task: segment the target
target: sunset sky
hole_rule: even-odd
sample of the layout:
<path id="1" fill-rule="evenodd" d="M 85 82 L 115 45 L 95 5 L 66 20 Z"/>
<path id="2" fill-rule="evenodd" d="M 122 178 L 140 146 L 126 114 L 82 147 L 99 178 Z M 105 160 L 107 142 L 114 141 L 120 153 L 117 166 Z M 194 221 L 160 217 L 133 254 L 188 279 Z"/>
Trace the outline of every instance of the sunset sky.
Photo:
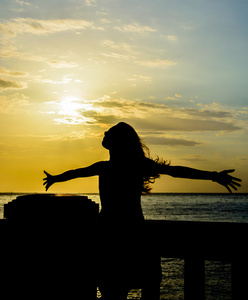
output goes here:
<path id="1" fill-rule="evenodd" d="M 120 121 L 125 121 L 135 128 L 144 142 L 150 149 L 152 158 L 157 156 L 171 161 L 171 165 L 182 165 L 212 171 L 236 168 L 235 176 L 243 178 L 243 185 L 239 192 L 248 192 L 248 134 L 248 0 L 242 0 L 121 0 L 25 0 L 0 0 L 0 129 L 0 192 L 43 192 L 42 180 L 44 170 L 54 174 L 88 165 L 96 161 L 108 159 L 108 152 L 100 146 L 104 131 Z M 154 184 L 153 192 L 226 192 L 224 188 L 212 182 L 177 179 L 164 176 Z M 98 192 L 97 178 L 87 178 L 56 185 L 49 190 L 52 192 Z"/>

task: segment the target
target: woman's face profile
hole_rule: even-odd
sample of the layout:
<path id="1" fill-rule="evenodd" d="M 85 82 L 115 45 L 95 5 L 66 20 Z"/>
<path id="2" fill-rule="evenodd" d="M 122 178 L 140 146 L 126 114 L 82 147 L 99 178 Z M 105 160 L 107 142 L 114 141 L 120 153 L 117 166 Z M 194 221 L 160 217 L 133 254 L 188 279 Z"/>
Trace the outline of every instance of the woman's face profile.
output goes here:
<path id="1" fill-rule="evenodd" d="M 113 136 L 114 128 L 116 126 L 111 127 L 108 131 L 107 130 L 104 134 L 104 136 L 102 142 L 102 146 L 107 149 L 109 150 L 111 146 L 112 140 L 113 142 L 114 134 Z"/>

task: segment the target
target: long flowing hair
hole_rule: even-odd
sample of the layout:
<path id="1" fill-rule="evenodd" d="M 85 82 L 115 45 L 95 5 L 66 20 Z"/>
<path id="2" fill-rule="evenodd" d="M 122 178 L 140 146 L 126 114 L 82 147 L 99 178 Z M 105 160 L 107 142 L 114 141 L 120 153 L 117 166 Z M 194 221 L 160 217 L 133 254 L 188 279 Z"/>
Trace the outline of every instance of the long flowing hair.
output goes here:
<path id="1" fill-rule="evenodd" d="M 160 177 L 159 170 L 159 166 L 164 165 L 168 165 L 167 161 L 158 158 L 154 159 L 150 158 L 150 153 L 149 149 L 141 140 L 137 133 L 132 126 L 124 122 L 121 122 L 109 129 L 109 131 L 105 133 L 105 137 L 103 141 L 103 146 L 108 149 L 109 149 L 111 158 L 116 160 L 124 166 L 131 166 L 134 173 L 138 174 L 142 182 L 142 194 L 149 194 L 151 190 L 151 184 L 154 183 L 156 179 Z"/>

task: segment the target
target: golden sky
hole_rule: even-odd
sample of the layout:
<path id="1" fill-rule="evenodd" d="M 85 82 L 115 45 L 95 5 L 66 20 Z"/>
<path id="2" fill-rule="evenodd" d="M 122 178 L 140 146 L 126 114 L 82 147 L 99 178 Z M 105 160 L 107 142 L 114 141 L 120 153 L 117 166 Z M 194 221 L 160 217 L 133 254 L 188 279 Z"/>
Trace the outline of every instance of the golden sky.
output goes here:
<path id="1" fill-rule="evenodd" d="M 0 0 L 0 120 L 1 124 L 0 157 L 0 192 L 44 192 L 42 184 L 43 170 L 55 174 L 70 169 L 86 166 L 96 161 L 108 159 L 108 152 L 100 146 L 104 131 L 121 120 L 133 126 L 150 149 L 152 158 L 157 156 L 171 161 L 171 165 L 182 165 L 211 171 L 236 168 L 236 176 L 243 178 L 243 185 L 239 192 L 248 192 L 248 141 L 247 137 L 248 121 L 248 76 L 247 1 L 215 0 L 204 1 L 138 0 L 66 0 L 40 1 Z M 225 192 L 225 189 L 211 182 L 183 180 L 165 176 L 154 184 L 153 192 Z M 52 187 L 50 192 L 98 192 L 97 178 L 79 179 Z"/>

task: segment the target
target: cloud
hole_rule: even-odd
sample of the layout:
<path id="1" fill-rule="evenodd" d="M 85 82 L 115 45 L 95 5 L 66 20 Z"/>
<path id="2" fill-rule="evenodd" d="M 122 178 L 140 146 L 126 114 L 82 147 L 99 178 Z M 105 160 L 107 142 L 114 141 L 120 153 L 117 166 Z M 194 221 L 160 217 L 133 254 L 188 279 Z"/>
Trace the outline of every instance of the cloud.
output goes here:
<path id="1" fill-rule="evenodd" d="M 15 46 L 11 45 L 5 45 L 1 48 L 0 49 L 0 56 L 6 58 L 15 57 L 23 60 L 32 61 L 43 62 L 47 60 L 47 58 L 37 55 L 32 54 L 34 53 L 26 52 L 19 52 Z"/>
<path id="2" fill-rule="evenodd" d="M 206 156 L 196 155 L 187 155 L 183 157 L 180 159 L 187 161 L 193 162 L 200 161 L 206 161 Z"/>
<path id="3" fill-rule="evenodd" d="M 162 114 L 158 114 L 155 119 L 135 118 L 133 119 L 137 128 L 142 129 L 147 129 L 158 130 L 166 132 L 172 131 L 179 132 L 229 132 L 236 131 L 241 129 L 240 127 L 228 122 L 223 122 L 212 120 L 188 119 L 177 117 L 172 117 L 166 116 L 166 119 Z"/>
<path id="4" fill-rule="evenodd" d="M 78 67 L 78 64 L 74 62 L 70 62 L 55 60 L 51 60 L 47 62 L 48 64 L 49 65 L 54 68 L 73 68 Z"/>
<path id="5" fill-rule="evenodd" d="M 99 28 L 94 25 L 94 22 L 84 20 L 76 19 L 61 19 L 41 20 L 29 18 L 17 18 L 5 23 L 0 23 L 0 31 L 5 34 L 9 35 L 14 36 L 18 34 L 23 34 L 28 33 L 36 35 L 43 35 L 55 33 L 65 31 L 72 30 L 101 29 L 103 28 Z"/>
<path id="6" fill-rule="evenodd" d="M 71 132 L 66 134 L 58 135 L 48 135 L 44 137 L 44 141 L 71 141 L 80 140 L 84 138 L 86 134 L 85 135 L 85 131 L 73 131 Z M 89 133 L 87 133 L 87 138 L 89 137 Z"/>
<path id="7" fill-rule="evenodd" d="M 19 0 L 16 0 L 16 2 L 22 6 L 31 6 L 35 8 L 39 8 L 39 7 L 32 4 L 28 2 Z"/>
<path id="8" fill-rule="evenodd" d="M 89 6 L 94 6 L 96 2 L 96 0 L 85 0 L 86 5 Z"/>
<path id="9" fill-rule="evenodd" d="M 27 2 L 19 0 L 16 0 L 16 2 L 22 6 L 25 5 L 30 6 L 31 4 Z"/>
<path id="10" fill-rule="evenodd" d="M 164 34 L 160 35 L 161 40 L 162 39 L 165 39 L 169 41 L 174 42 L 178 40 L 178 37 L 175 35 L 162 35 Z"/>
<path id="11" fill-rule="evenodd" d="M 178 64 L 178 63 L 173 61 L 160 59 L 156 59 L 152 60 L 138 60 L 134 62 L 136 63 L 143 66 L 150 67 L 163 67 L 161 68 L 165 67 L 174 66 Z"/>
<path id="12" fill-rule="evenodd" d="M 116 59 L 125 60 L 129 59 L 129 55 L 126 55 L 118 53 L 113 52 L 111 53 L 102 53 L 103 56 L 112 58 Z"/>
<path id="13" fill-rule="evenodd" d="M 18 82 L 13 80 L 9 80 L 4 78 L 0 78 L 0 92 L 1 90 L 12 89 L 22 89 L 26 87 L 26 84 Z"/>
<path id="14" fill-rule="evenodd" d="M 22 60 L 38 62 L 43 62 L 47 63 L 50 67 L 55 68 L 73 68 L 78 67 L 78 64 L 74 62 L 56 59 L 49 59 L 49 58 L 38 55 L 28 52 L 19 52 L 15 46 L 5 46 L 0 49 L 0 56 L 6 58 L 15 57 Z M 0 74 L 5 74 L 13 76 L 23 76 L 27 75 L 27 73 L 14 71 L 10 71 L 3 68 L 0 68 Z"/>
<path id="15" fill-rule="evenodd" d="M 26 106 L 30 104 L 28 100 L 29 98 L 26 96 L 22 94 L 16 93 L 16 94 L 9 96 L 0 96 L 0 113 L 4 114 L 15 113 L 20 111 L 21 107 Z"/>
<path id="16" fill-rule="evenodd" d="M 124 119 L 128 121 L 132 120 L 136 127 L 140 129 L 167 131 L 194 132 L 220 132 L 218 131 L 229 132 L 242 129 L 241 128 L 228 120 L 226 122 L 213 119 L 216 118 L 222 118 L 223 115 L 231 117 L 232 115 L 225 111 L 220 112 L 195 110 L 190 110 L 170 107 L 163 104 L 137 102 L 123 99 L 117 100 L 107 98 L 95 102 L 94 105 L 97 106 L 102 115 L 108 114 L 109 115 Z M 103 109 L 108 106 L 107 110 Z"/>
<path id="17" fill-rule="evenodd" d="M 119 44 L 111 40 L 103 40 L 102 45 L 102 46 L 110 48 L 112 52 L 104 53 L 100 54 L 106 57 L 108 57 L 121 60 L 125 60 L 130 59 L 134 60 L 135 59 L 134 55 L 135 53 L 130 45 L 126 43 L 119 43 Z"/>
<path id="18" fill-rule="evenodd" d="M 72 114 L 70 114 L 70 109 L 64 110 L 65 115 L 62 119 L 57 117 L 56 118 L 56 122 L 68 124 L 92 124 L 102 126 L 109 126 L 122 120 L 132 125 L 137 129 L 142 131 L 159 132 L 163 133 L 170 132 L 232 132 L 242 129 L 228 118 L 226 121 L 219 121 L 214 113 L 215 112 L 203 112 L 200 110 L 192 110 L 181 108 L 176 108 L 157 103 L 141 102 L 125 99 L 113 99 L 109 96 L 105 96 L 97 100 L 79 101 L 77 103 L 77 107 L 74 106 L 75 109 L 71 110 Z M 171 143 L 183 145 L 197 145 L 201 143 L 187 140 L 179 140 L 161 139 L 161 136 L 160 139 L 156 138 L 156 143 Z M 53 113 L 59 115 L 59 109 Z M 155 142 L 154 138 L 149 141 Z"/>
<path id="19" fill-rule="evenodd" d="M 233 110 L 217 109 L 212 110 L 203 108 L 201 109 L 187 108 L 183 108 L 180 110 L 182 115 L 183 114 L 184 114 L 191 117 L 198 117 L 204 119 L 211 119 L 209 118 L 216 119 L 222 119 L 226 118 L 228 119 L 233 118 L 235 113 Z"/>
<path id="20" fill-rule="evenodd" d="M 12 71 L 8 70 L 4 68 L 0 67 L 0 74 L 3 74 L 15 77 L 24 76 L 28 75 L 27 74 L 26 72 Z"/>
<path id="21" fill-rule="evenodd" d="M 168 35 L 167 38 L 169 41 L 176 41 L 178 39 L 177 36 L 173 35 Z"/>
<path id="22" fill-rule="evenodd" d="M 151 83 L 152 81 L 152 77 L 144 75 L 141 75 L 133 74 L 132 77 L 128 78 L 127 80 L 133 83 L 133 85 L 136 85 L 137 80 L 138 81 L 142 81 L 146 83 Z"/>
<path id="23" fill-rule="evenodd" d="M 174 96 L 170 96 L 166 97 L 166 99 L 171 100 L 177 100 L 175 99 L 180 98 L 183 96 L 179 94 L 175 94 Z"/>
<path id="24" fill-rule="evenodd" d="M 102 18 L 101 21 L 103 24 L 110 24 L 111 22 L 111 21 L 105 18 Z"/>
<path id="25" fill-rule="evenodd" d="M 134 23 L 127 25 L 125 25 L 121 27 L 114 27 L 114 29 L 122 32 L 126 32 L 141 33 L 151 32 L 155 32 L 158 30 L 153 28 L 152 28 L 148 26 L 144 26 L 140 25 L 139 24 L 134 22 Z"/>
<path id="26" fill-rule="evenodd" d="M 110 49 L 115 49 L 124 51 L 129 52 L 133 51 L 132 46 L 128 45 L 130 44 L 124 43 L 119 43 L 119 44 L 111 40 L 104 40 L 102 43 L 103 46 L 106 46 L 112 48 Z"/>
<path id="27" fill-rule="evenodd" d="M 43 78 L 43 77 L 39 75 L 40 76 L 33 76 L 31 80 L 31 81 L 36 82 L 46 83 L 58 85 L 56 84 L 67 84 L 71 82 L 80 83 L 82 83 L 82 80 L 78 79 L 73 79 L 70 74 L 66 74 L 59 80 L 54 80 L 47 78 Z"/>
<path id="28" fill-rule="evenodd" d="M 146 138 L 145 136 L 145 141 L 147 144 L 158 145 L 176 146 L 194 146 L 201 145 L 202 143 L 190 140 L 182 139 L 169 138 L 165 137 L 161 137 L 147 136 Z"/>

